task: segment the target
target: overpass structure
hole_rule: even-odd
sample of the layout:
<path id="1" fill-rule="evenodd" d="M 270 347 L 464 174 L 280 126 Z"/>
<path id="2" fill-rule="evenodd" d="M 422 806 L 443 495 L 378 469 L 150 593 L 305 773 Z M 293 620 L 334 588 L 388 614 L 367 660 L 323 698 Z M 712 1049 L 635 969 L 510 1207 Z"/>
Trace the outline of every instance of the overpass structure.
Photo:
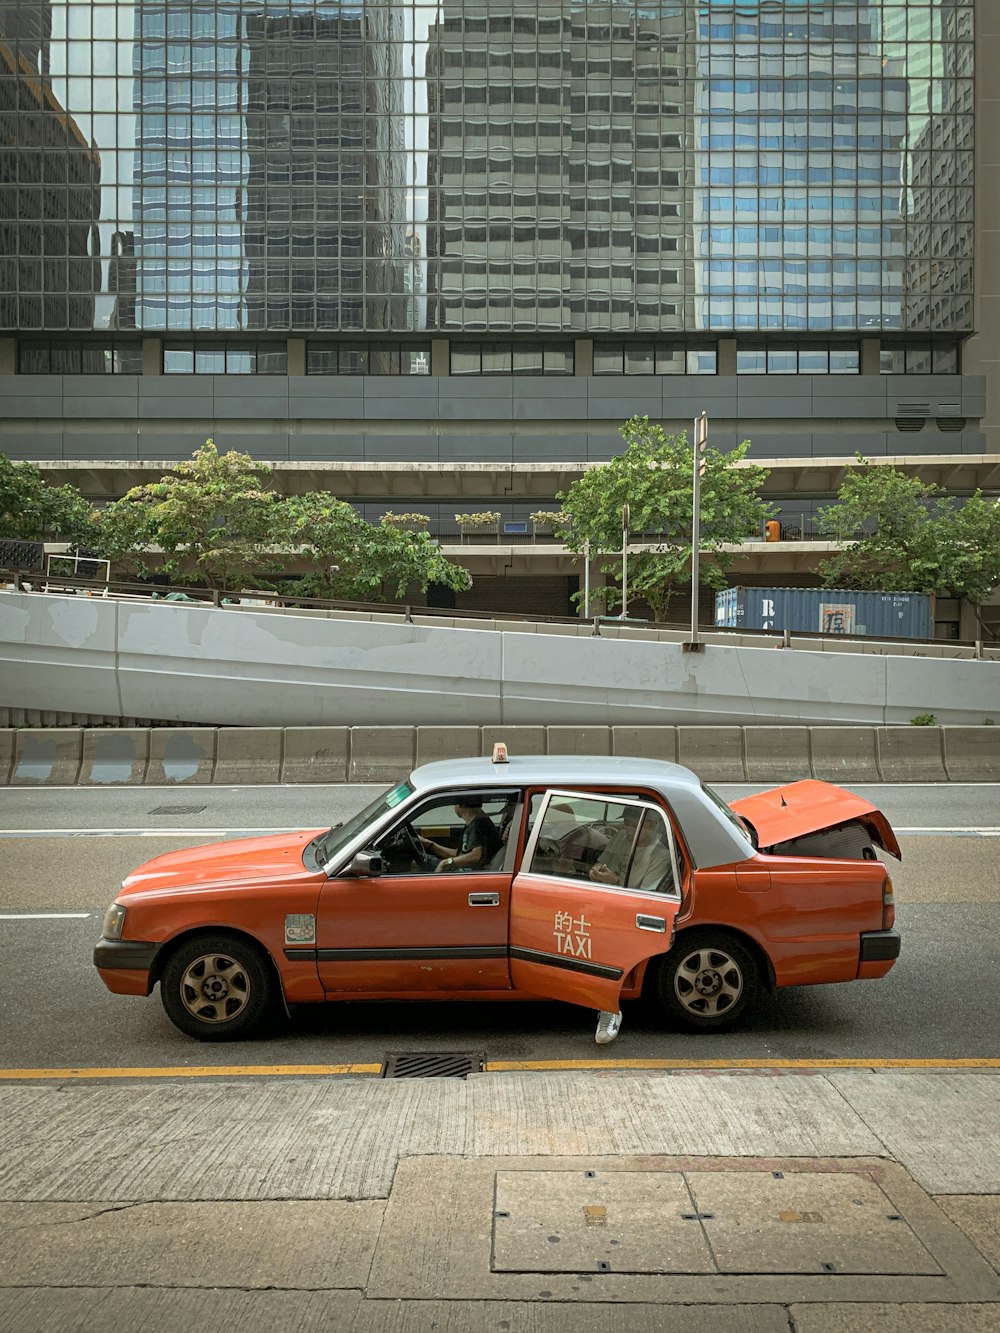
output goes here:
<path id="1" fill-rule="evenodd" d="M 907 725 L 915 716 L 931 714 L 943 725 L 976 726 L 1000 718 L 1000 652 L 935 642 L 919 645 L 875 641 L 706 633 L 702 651 L 689 652 L 685 634 L 649 626 L 562 624 L 442 617 L 391 611 L 304 610 L 81 596 L 9 590 L 0 592 L 0 709 L 50 715 L 52 724 L 136 719 L 216 726 L 285 727 L 307 726 L 807 724 Z"/>

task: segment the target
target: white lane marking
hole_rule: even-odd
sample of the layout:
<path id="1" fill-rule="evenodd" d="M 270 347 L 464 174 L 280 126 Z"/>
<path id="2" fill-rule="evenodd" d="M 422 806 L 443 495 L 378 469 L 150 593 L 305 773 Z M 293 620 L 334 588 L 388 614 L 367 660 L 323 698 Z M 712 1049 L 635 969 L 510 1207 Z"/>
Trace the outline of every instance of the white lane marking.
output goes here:
<path id="1" fill-rule="evenodd" d="M 995 837 L 1000 836 L 1000 828 L 993 826 L 916 827 L 894 826 L 894 833 L 902 835 L 948 835 L 978 837 Z"/>
<path id="2" fill-rule="evenodd" d="M 130 828 L 6 829 L 0 827 L 0 838 L 69 837 L 194 838 L 256 837 L 283 834 L 307 833 L 309 826 L 298 825 L 278 828 L 218 828 L 206 827 L 179 829 L 167 826 L 151 828 Z M 893 826 L 896 835 L 918 836 L 927 835 L 977 837 L 1000 837 L 1000 826 Z"/>
<path id="3" fill-rule="evenodd" d="M 0 837 L 112 837 L 116 836 L 131 837 L 192 837 L 263 836 L 286 833 L 307 833 L 310 827 L 300 825 L 295 827 L 262 829 L 256 828 L 233 829 L 211 828 L 176 829 L 168 827 L 122 829 L 118 828 L 95 829 L 91 828 L 75 829 L 0 829 Z"/>
<path id="4" fill-rule="evenodd" d="M 22 786 L 9 786 L 2 789 L 6 798 L 20 792 L 35 794 L 39 792 L 71 791 L 80 793 L 113 794 L 126 798 L 140 799 L 145 791 L 170 791 L 175 793 L 214 794 L 225 792 L 236 793 L 247 790 L 264 790 L 288 792 L 365 790 L 386 791 L 391 784 L 387 783 L 334 783 L 242 784 L 236 788 L 227 785 L 178 783 L 168 784 L 144 784 L 139 787 L 129 787 L 112 784 L 96 784 L 91 786 L 34 784 Z M 860 782 L 852 784 L 852 789 L 863 789 L 867 791 L 910 791 L 918 789 L 943 789 L 947 790 L 970 789 L 986 790 L 1000 785 L 993 781 L 971 782 L 950 781 L 944 778 L 933 782 Z M 739 790 L 753 793 L 774 790 L 774 786 L 761 783 L 737 782 L 720 782 L 711 784 L 718 790 Z"/>
<path id="5" fill-rule="evenodd" d="M 53 912 L 49 913 L 0 913 L 0 920 L 37 920 L 60 919 L 88 919 L 94 914 L 86 912 L 70 912 L 64 913 Z"/>
<path id="6" fill-rule="evenodd" d="M 127 796 L 131 793 L 138 797 L 145 791 L 169 791 L 177 793 L 215 793 L 230 792 L 235 793 L 245 790 L 270 790 L 291 792 L 298 790 L 330 790 L 335 791 L 356 788 L 386 791 L 394 784 L 388 783 L 328 783 L 242 784 L 237 787 L 230 787 L 224 784 L 186 783 L 144 784 L 134 787 L 113 784 L 69 785 L 26 784 L 3 788 L 5 792 L 69 791 L 98 793 L 104 795 L 111 793 Z M 962 784 L 948 782 L 942 779 L 941 783 L 927 784 L 877 784 L 881 786 L 898 785 L 907 787 L 920 785 L 939 786 L 981 786 L 989 784 L 978 783 Z"/>

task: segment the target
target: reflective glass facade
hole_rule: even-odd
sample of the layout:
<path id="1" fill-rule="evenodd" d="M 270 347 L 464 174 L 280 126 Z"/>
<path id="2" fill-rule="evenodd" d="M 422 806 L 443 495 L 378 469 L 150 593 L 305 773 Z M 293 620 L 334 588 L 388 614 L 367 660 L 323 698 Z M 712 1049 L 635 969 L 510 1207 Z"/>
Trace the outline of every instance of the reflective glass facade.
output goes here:
<path id="1" fill-rule="evenodd" d="M 486 338 L 523 333 L 642 337 L 667 366 L 675 352 L 653 339 L 710 333 L 969 331 L 972 325 L 973 0 L 657 0 L 632 4 L 582 0 L 362 0 L 135 0 L 25 0 L 0 6 L 0 332 L 151 331 L 164 336 L 220 332 L 213 363 L 277 366 L 265 334 L 368 335 L 390 349 L 409 336 L 422 374 L 430 334 L 472 333 L 482 362 Z M 554 341 L 551 367 L 536 356 L 525 373 L 567 373 Z M 247 331 L 245 355 L 230 339 Z"/>

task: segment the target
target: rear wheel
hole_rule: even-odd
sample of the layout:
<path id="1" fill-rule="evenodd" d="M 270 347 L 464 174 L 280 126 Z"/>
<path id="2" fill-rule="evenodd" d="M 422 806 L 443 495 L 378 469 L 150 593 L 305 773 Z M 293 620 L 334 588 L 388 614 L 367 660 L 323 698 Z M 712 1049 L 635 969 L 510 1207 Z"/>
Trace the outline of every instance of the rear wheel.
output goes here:
<path id="1" fill-rule="evenodd" d="M 162 1005 L 170 1020 L 186 1034 L 204 1041 L 222 1041 L 249 1037 L 261 1029 L 272 1008 L 275 986 L 268 964 L 256 946 L 241 937 L 223 934 L 195 936 L 181 944 L 169 958 L 163 970 L 160 983 Z"/>
<path id="2" fill-rule="evenodd" d="M 722 930 L 693 930 L 682 936 L 664 959 L 657 973 L 655 987 L 658 1000 L 675 1021 L 692 1030 L 719 1030 L 734 1025 L 756 1002 L 760 989 L 759 969 L 751 951 L 737 939 Z"/>

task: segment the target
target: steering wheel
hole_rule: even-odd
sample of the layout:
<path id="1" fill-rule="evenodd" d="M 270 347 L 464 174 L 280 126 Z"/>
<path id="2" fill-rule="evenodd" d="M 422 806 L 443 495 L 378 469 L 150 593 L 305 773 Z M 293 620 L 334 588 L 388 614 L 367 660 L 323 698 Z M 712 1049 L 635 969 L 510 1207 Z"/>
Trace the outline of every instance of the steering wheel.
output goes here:
<path id="1" fill-rule="evenodd" d="M 402 825 L 400 832 L 403 836 L 403 840 L 407 844 L 417 858 L 422 861 L 427 853 L 419 837 L 410 824 Z"/>
<path id="2" fill-rule="evenodd" d="M 385 851 L 412 857 L 422 864 L 427 853 L 410 824 L 403 824 L 393 831 L 387 838 L 383 846 Z"/>

